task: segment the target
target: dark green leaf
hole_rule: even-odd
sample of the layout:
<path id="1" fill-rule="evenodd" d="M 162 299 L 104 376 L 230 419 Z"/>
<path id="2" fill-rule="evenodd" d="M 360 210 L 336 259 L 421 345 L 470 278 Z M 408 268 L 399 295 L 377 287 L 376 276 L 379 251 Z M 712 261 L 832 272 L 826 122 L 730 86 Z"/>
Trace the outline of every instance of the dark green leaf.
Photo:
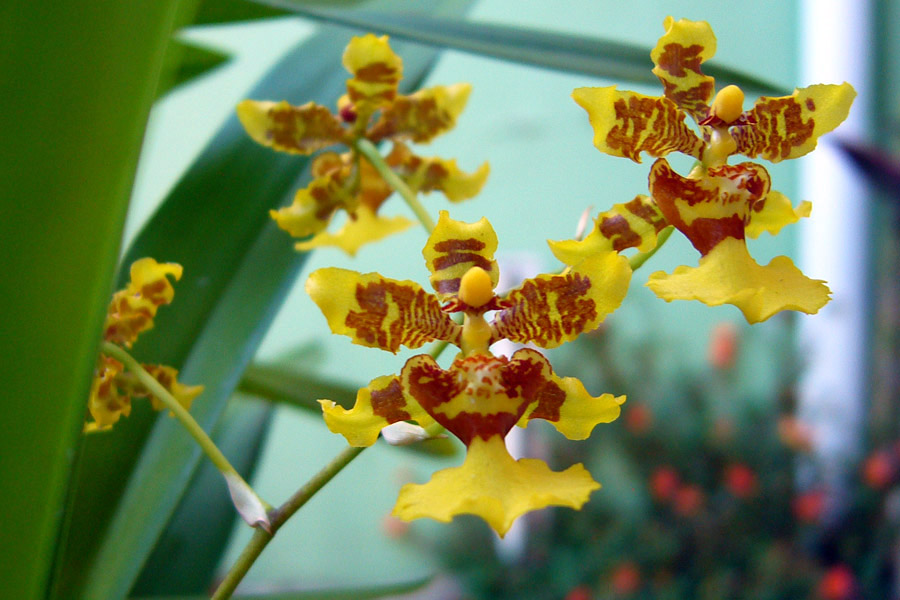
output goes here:
<path id="1" fill-rule="evenodd" d="M 193 24 L 197 25 L 208 24 L 224 24 L 284 16 L 292 14 L 289 10 L 252 3 L 245 0 L 202 0 Z M 365 0 L 297 0 L 304 4 L 312 6 L 343 6 L 347 7 L 366 3 Z"/>
<path id="2" fill-rule="evenodd" d="M 3 325 L 0 339 L 2 402 L 6 425 L 0 438 L 0 503 L 4 510 L 4 523 L 0 531 L 0 577 L 3 595 L 9 598 L 41 598 L 45 596 L 75 447 L 80 437 L 98 341 L 117 258 L 125 212 L 165 45 L 170 35 L 174 0 L 151 2 L 103 2 L 76 0 L 62 3 L 5 2 L 0 5 L 0 179 L 4 190 L 0 205 L 0 252 L 3 258 L 0 298 Z"/>
<path id="3" fill-rule="evenodd" d="M 157 97 L 161 97 L 176 87 L 186 82 L 210 71 L 219 66 L 228 59 L 229 55 L 219 51 L 175 38 L 167 45 L 163 69 L 164 76 L 157 91 Z"/>
<path id="4" fill-rule="evenodd" d="M 173 191 L 136 240 L 123 263 L 122 281 L 129 262 L 144 255 L 184 264 L 184 278 L 176 285 L 176 302 L 158 315 L 156 328 L 144 335 L 134 351 L 140 359 L 183 367 L 180 379 L 187 383 L 204 383 L 207 389 L 195 403 L 191 413 L 207 431 L 215 423 L 305 258 L 292 250 L 293 241 L 268 219 L 268 209 L 289 201 L 299 183 L 295 176 L 309 162 L 304 158 L 276 154 L 253 143 L 232 116 Z M 199 450 L 174 421 L 137 411 L 107 435 L 89 437 L 80 458 L 79 480 L 69 508 L 70 530 L 61 562 L 65 571 L 60 591 L 81 590 L 83 574 L 91 566 L 84 594 L 95 597 L 125 596 L 166 523 L 199 460 Z M 339 64 L 349 33 L 327 28 L 287 55 L 249 96 L 262 99 L 289 99 L 299 104 L 310 99 L 330 106 L 344 91 L 345 73 Z M 405 90 L 415 87 L 433 58 L 432 52 L 410 54 L 407 48 L 394 45 L 405 60 Z M 152 427 L 152 433 L 141 453 L 141 443 Z"/>
<path id="5" fill-rule="evenodd" d="M 150 556 L 133 590 L 133 596 L 143 596 L 192 593 L 200 594 L 208 590 L 226 547 L 237 517 L 222 475 L 210 462 L 204 461 L 195 473 L 187 490 L 163 535 Z M 250 481 L 263 445 L 274 410 L 272 405 L 259 400 L 237 398 L 229 404 L 211 437 L 245 480 Z"/>
<path id="6" fill-rule="evenodd" d="M 395 13 L 360 11 L 341 11 L 315 8 L 290 0 L 249 0 L 261 5 L 283 9 L 313 19 L 375 32 L 434 46 L 451 48 L 472 53 L 551 69 L 642 83 L 659 83 L 651 71 L 650 47 L 637 46 L 579 35 L 546 32 L 538 29 L 472 22 L 454 18 L 441 18 L 418 13 Z M 715 77 L 722 85 L 737 84 L 750 94 L 783 94 L 788 92 L 771 83 L 717 64 L 704 63 L 704 72 Z"/>

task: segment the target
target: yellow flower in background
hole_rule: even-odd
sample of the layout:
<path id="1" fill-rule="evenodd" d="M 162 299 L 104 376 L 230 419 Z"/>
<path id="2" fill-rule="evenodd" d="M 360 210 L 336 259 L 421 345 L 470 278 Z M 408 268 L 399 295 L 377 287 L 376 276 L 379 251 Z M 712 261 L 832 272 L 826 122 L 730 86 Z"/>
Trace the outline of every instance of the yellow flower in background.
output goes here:
<path id="1" fill-rule="evenodd" d="M 134 262 L 130 269 L 131 280 L 126 288 L 115 293 L 109 305 L 104 326 L 103 340 L 129 348 L 137 339 L 139 334 L 152 328 L 155 315 L 160 306 L 171 303 L 174 296 L 174 289 L 168 278 L 181 279 L 182 266 L 172 263 L 157 263 L 153 258 L 144 258 Z M 123 364 L 113 358 L 101 353 L 96 367 L 88 403 L 88 411 L 94 420 L 85 424 L 85 432 L 108 429 L 123 416 L 129 416 L 131 409 L 131 399 L 135 397 L 150 397 L 154 410 L 161 410 L 163 406 L 132 374 L 125 372 Z M 186 386 L 177 381 L 177 370 L 164 365 L 141 365 L 188 410 L 194 399 L 202 392 L 204 386 Z"/>
<path id="2" fill-rule="evenodd" d="M 670 224 L 683 233 L 701 254 L 698 268 L 678 267 L 673 274 L 653 272 L 647 285 L 664 300 L 697 299 L 709 305 L 732 304 L 738 307 L 750 323 L 760 322 L 787 308 L 813 314 L 828 302 L 830 292 L 823 282 L 805 277 L 787 257 L 779 257 L 762 267 L 749 256 L 744 239 L 767 231 L 774 235 L 784 226 L 809 215 L 811 206 L 807 201 L 794 208 L 786 197 L 773 189 L 766 168 L 751 161 L 729 166 L 728 157 L 737 154 L 776 162 L 805 155 L 816 147 L 818 137 L 836 128 L 846 117 L 856 93 L 849 84 L 812 86 L 795 90 L 791 96 L 758 99 L 750 110 L 743 111 L 743 91 L 732 85 L 715 92 L 714 79 L 703 74 L 700 65 L 714 55 L 717 41 L 708 23 L 668 19 L 663 23 L 666 31 L 652 52 L 653 71 L 664 85 L 664 96 L 654 97 L 608 87 L 575 89 L 573 99 L 587 111 L 594 131 L 594 146 L 606 153 L 640 162 L 643 151 L 659 159 L 652 165 L 649 178 L 650 197 L 640 196 L 598 216 L 593 231 L 582 241 L 555 242 L 550 246 L 560 259 L 570 264 L 593 252 L 638 247 L 643 251 L 654 247 L 658 231 Z M 682 152 L 700 161 L 686 177 L 679 176 L 663 157 L 672 152 Z M 700 136 L 684 122 L 688 114 L 699 125 Z"/>
<path id="3" fill-rule="evenodd" d="M 245 100 L 238 105 L 237 113 L 248 134 L 259 143 L 279 151 L 307 155 L 335 145 L 346 145 L 351 151 L 342 153 L 327 152 L 314 159 L 312 166 L 313 180 L 307 187 L 298 191 L 292 205 L 270 212 L 278 225 L 295 237 L 302 238 L 314 235 L 313 239 L 295 245 L 299 251 L 332 244 L 353 255 L 361 245 L 406 229 L 412 222 L 402 217 L 386 218 L 378 215 L 379 208 L 393 191 L 371 164 L 352 147 L 355 141 L 365 138 L 373 143 L 390 140 L 394 148 L 385 158 L 386 162 L 414 193 L 440 190 L 452 202 L 462 201 L 478 194 L 490 171 L 486 162 L 473 174 L 462 173 L 454 160 L 420 157 L 412 152 L 405 142 L 424 143 L 453 128 L 468 99 L 472 87 L 465 83 L 424 89 L 409 95 L 400 95 L 397 88 L 402 75 L 402 60 L 390 49 L 387 36 L 368 35 L 352 38 L 344 53 L 343 64 L 352 75 L 347 81 L 347 94 L 339 99 L 337 115 L 312 101 L 299 107 L 283 102 Z M 334 235 L 324 231 L 334 214 L 341 208 L 349 214 L 347 224 Z"/>
<path id="4" fill-rule="evenodd" d="M 325 315 L 332 332 L 349 336 L 354 343 L 395 352 L 403 345 L 415 349 L 430 341 L 443 340 L 462 348 L 449 369 L 442 369 L 430 355 L 417 355 L 407 361 L 399 375 L 379 376 L 358 392 L 355 406 L 349 411 L 328 400 L 320 400 L 328 429 L 343 435 L 352 446 L 372 446 L 383 427 L 402 421 L 414 421 L 425 428 L 437 422 L 468 446 L 463 465 L 439 471 L 425 485 L 409 484 L 402 488 L 393 514 L 406 521 L 427 516 L 445 522 L 462 513 L 478 515 L 502 536 L 520 514 L 552 505 L 580 508 L 598 486 L 580 463 L 562 472 L 552 472 L 542 460 L 511 458 L 503 440 L 513 426 L 526 427 L 532 419 L 545 419 L 569 439 L 587 439 L 595 425 L 617 419 L 624 396 L 591 396 L 578 379 L 558 377 L 545 357 L 534 349 L 521 349 L 509 358 L 490 353 L 490 344 L 503 339 L 552 349 L 594 328 L 624 300 L 631 274 L 625 258 L 613 252 L 592 256 L 562 275 L 543 275 L 525 281 L 501 300 L 494 292 L 500 274 L 493 256 L 497 246 L 496 234 L 487 219 L 471 224 L 454 221 L 444 210 L 423 251 L 434 295 L 415 283 L 334 268 L 316 270 L 307 280 L 307 291 Z M 449 317 L 450 312 L 463 311 L 465 320 L 461 326 Z M 490 322 L 484 316 L 494 310 Z"/>

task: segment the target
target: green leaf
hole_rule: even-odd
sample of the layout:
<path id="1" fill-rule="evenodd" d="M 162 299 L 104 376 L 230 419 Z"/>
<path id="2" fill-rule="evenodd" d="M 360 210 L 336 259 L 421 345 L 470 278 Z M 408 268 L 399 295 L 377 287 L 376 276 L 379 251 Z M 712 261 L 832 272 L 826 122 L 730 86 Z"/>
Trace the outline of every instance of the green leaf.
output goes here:
<path id="1" fill-rule="evenodd" d="M 435 17 L 417 13 L 396 13 L 361 11 L 340 11 L 315 8 L 290 0 L 248 0 L 261 5 L 283 9 L 313 19 L 375 32 L 434 46 L 450 48 L 480 55 L 558 70 L 641 83 L 659 83 L 651 71 L 650 48 L 579 35 L 547 32 L 538 29 L 472 22 L 460 19 Z M 737 84 L 750 94 L 783 94 L 790 93 L 771 83 L 712 62 L 704 64 L 704 72 L 716 78 L 721 85 Z"/>
<path id="2" fill-rule="evenodd" d="M 431 576 L 406 582 L 367 587 L 359 587 L 329 590 L 311 590 L 288 592 L 278 592 L 259 594 L 240 594 L 240 600 L 362 600 L 378 598 L 394 597 L 403 594 L 407 594 L 423 587 L 431 581 Z M 157 597 L 156 600 L 205 600 L 207 595 L 197 595 L 195 596 L 173 596 Z M 145 597 L 141 600 L 155 600 Z"/>
<path id="3" fill-rule="evenodd" d="M 132 592 L 136 596 L 145 596 L 192 593 L 201 594 L 208 590 L 238 517 L 221 474 L 210 462 L 204 461 L 195 473 L 166 530 L 150 556 Z M 217 445 L 245 480 L 250 482 L 275 409 L 272 405 L 259 400 L 237 398 L 229 403 L 222 418 L 211 435 Z"/>
<path id="4" fill-rule="evenodd" d="M 0 178 L 4 191 L 0 204 L 0 250 L 4 259 L 0 283 L 3 323 L 0 338 L 2 407 L 7 419 L 0 441 L 0 502 L 4 510 L 4 524 L 0 531 L 0 576 L 4 596 L 11 598 L 39 598 L 45 596 L 74 449 L 79 440 L 97 347 L 117 257 L 125 211 L 166 42 L 170 37 L 175 0 L 136 3 L 75 0 L 63 3 L 5 2 L 0 7 Z"/>
<path id="5" fill-rule="evenodd" d="M 193 24 L 197 25 L 212 24 L 224 24 L 278 17 L 292 14 L 289 10 L 252 3 L 245 0 L 202 0 L 195 18 Z M 365 0 L 297 0 L 304 4 L 314 6 L 352 6 L 365 3 Z"/>
<path id="6" fill-rule="evenodd" d="M 351 408 L 356 398 L 357 388 L 326 380 L 312 371 L 299 371 L 275 365 L 252 364 L 246 370 L 238 388 L 242 392 L 255 395 L 276 403 L 283 403 L 321 416 L 322 410 L 317 399 L 331 399 L 345 408 Z M 437 456 L 452 456 L 458 454 L 459 446 L 449 439 L 440 438 L 409 445 L 402 448 Z"/>
<path id="7" fill-rule="evenodd" d="M 131 261 L 143 256 L 182 263 L 185 275 L 177 285 L 175 303 L 158 314 L 155 328 L 143 336 L 133 350 L 140 359 L 182 367 L 180 380 L 190 384 L 203 383 L 207 390 L 194 404 L 191 412 L 204 429 L 212 428 L 306 257 L 293 251 L 293 241 L 270 221 L 267 209 L 288 202 L 301 184 L 294 176 L 308 164 L 307 158 L 277 154 L 252 142 L 232 116 L 178 184 L 136 240 L 123 263 L 121 281 Z M 64 573 L 57 591 L 63 597 L 75 589 L 90 597 L 118 597 L 126 595 L 181 496 L 200 457 L 199 450 L 173 420 L 136 410 L 108 435 L 88 437 L 79 460 L 79 478 L 67 512 L 71 523 L 60 561 Z M 312 100 L 329 106 L 344 92 L 346 76 L 340 61 L 348 34 L 326 28 L 283 58 L 249 96 L 256 98 L 289 98 L 297 102 Z M 405 90 L 416 86 L 435 54 L 431 52 L 408 53 L 408 48 L 394 45 L 405 59 Z M 141 444 L 153 427 L 145 446 Z"/>
<path id="8" fill-rule="evenodd" d="M 161 97 L 176 87 L 212 70 L 219 66 L 228 59 L 229 55 L 217 50 L 175 38 L 167 45 L 163 69 L 164 76 L 157 91 L 157 97 Z"/>

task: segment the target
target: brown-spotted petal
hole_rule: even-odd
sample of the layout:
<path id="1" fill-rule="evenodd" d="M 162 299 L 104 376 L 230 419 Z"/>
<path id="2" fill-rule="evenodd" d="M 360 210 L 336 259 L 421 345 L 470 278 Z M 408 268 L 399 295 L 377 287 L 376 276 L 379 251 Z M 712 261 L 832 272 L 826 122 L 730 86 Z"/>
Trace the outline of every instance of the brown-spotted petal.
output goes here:
<path id="1" fill-rule="evenodd" d="M 800 218 L 810 217 L 812 206 L 809 201 L 801 201 L 795 209 L 792 205 L 790 199 L 783 194 L 772 189 L 764 199 L 755 203 L 750 214 L 750 221 L 745 230 L 746 237 L 758 238 L 763 232 L 767 232 L 771 235 L 776 235 L 784 226 L 798 222 Z"/>
<path id="2" fill-rule="evenodd" d="M 298 190 L 291 205 L 275 210 L 270 210 L 270 216 L 275 220 L 279 227 L 298 239 L 315 234 L 325 229 L 337 209 L 355 205 L 356 199 L 346 188 L 346 178 L 350 175 L 346 169 L 338 168 L 313 179 L 306 188 Z M 322 155 L 321 159 L 330 159 L 330 155 Z"/>
<path id="3" fill-rule="evenodd" d="M 608 252 L 620 252 L 628 248 L 636 248 L 643 253 L 655 247 L 658 233 L 669 224 L 652 198 L 645 195 L 639 195 L 627 203 L 615 204 L 610 210 L 600 213 L 594 221 L 593 230 L 581 240 L 548 241 L 549 247 L 558 260 L 568 265 L 575 265 L 591 256 Z"/>
<path id="4" fill-rule="evenodd" d="M 396 353 L 402 345 L 412 349 L 432 341 L 439 340 L 457 343 L 461 329 L 441 308 L 439 300 L 415 282 L 387 279 L 376 273 L 363 274 L 339 268 L 323 268 L 312 273 L 306 282 L 306 290 L 325 315 L 332 332 L 348 336 L 356 344 L 384 349 Z"/>
<path id="5" fill-rule="evenodd" d="M 513 355 L 505 372 L 508 379 L 531 379 L 530 385 L 535 388 L 531 405 L 520 421 L 519 425 L 526 427 L 529 420 L 538 419 L 549 421 L 560 433 L 573 440 L 587 439 L 597 424 L 613 422 L 619 415 L 626 396 L 615 397 L 607 393 L 595 398 L 589 394 L 579 379 L 570 377 L 561 378 L 555 374 L 546 358 L 535 350 L 526 348 L 518 351 Z"/>
<path id="6" fill-rule="evenodd" d="M 151 365 L 143 364 L 142 367 L 168 391 L 185 410 L 190 410 L 193 400 L 202 393 L 204 386 L 200 385 L 193 386 L 185 385 L 177 380 L 178 371 L 172 367 L 164 365 Z M 155 396 L 142 385 L 133 391 L 132 395 L 136 397 L 150 396 L 151 405 L 154 410 L 163 410 L 166 406 Z"/>
<path id="7" fill-rule="evenodd" d="M 770 178 L 765 168 L 758 164 L 747 162 L 736 165 L 724 165 L 709 168 L 703 176 L 685 178 L 674 172 L 664 159 L 660 159 L 652 166 L 649 181 L 651 194 L 667 220 L 686 236 L 700 253 L 704 255 L 726 238 L 745 240 L 745 227 L 755 203 L 766 197 L 770 189 Z"/>
<path id="8" fill-rule="evenodd" d="M 471 85 L 467 83 L 460 83 L 448 86 L 436 86 L 418 91 L 408 96 L 398 95 L 392 104 L 384 109 L 379 119 L 365 136 L 373 142 L 388 138 L 397 141 L 412 141 L 418 143 L 424 143 L 453 128 L 466 103 L 471 90 Z"/>
<path id="9" fill-rule="evenodd" d="M 587 111 L 594 133 L 593 143 L 600 151 L 614 156 L 625 157 L 641 163 L 641 153 L 645 152 L 655 157 L 660 157 L 674 151 L 685 153 L 699 159 L 704 146 L 703 142 L 685 122 L 685 114 L 669 98 L 648 96 L 628 91 L 618 91 L 615 86 L 598 88 L 576 88 L 572 94 L 575 101 Z"/>
<path id="10" fill-rule="evenodd" d="M 403 388 L 400 379 L 396 376 L 390 375 L 376 378 L 358 391 L 354 408 L 347 410 L 330 400 L 319 400 L 322 407 L 325 421 L 330 431 L 343 435 L 351 446 L 364 447 L 374 444 L 381 430 L 388 425 L 398 422 L 412 420 L 425 427 L 434 422 L 427 414 Z"/>
<path id="11" fill-rule="evenodd" d="M 129 416 L 131 409 L 131 399 L 129 395 L 121 391 L 117 383 L 117 376 L 124 371 L 124 366 L 118 361 L 101 353 L 94 374 L 88 404 L 88 410 L 93 420 L 84 424 L 84 433 L 107 430 L 123 416 Z"/>
<path id="12" fill-rule="evenodd" d="M 369 114 L 375 109 L 385 107 L 393 103 L 397 95 L 397 87 L 402 75 L 402 60 L 390 48 L 387 35 L 379 37 L 372 34 L 367 34 L 360 37 L 353 37 L 346 48 L 343 57 L 343 66 L 354 76 L 347 80 L 348 97 L 358 113 Z"/>
<path id="13" fill-rule="evenodd" d="M 385 160 L 414 192 L 422 192 L 441 191 L 452 203 L 469 199 L 477 195 L 483 186 L 489 173 L 489 165 L 485 162 L 473 174 L 465 173 L 458 168 L 455 159 L 445 160 L 438 158 L 424 158 L 413 153 L 405 144 L 395 143 L 394 148 Z"/>
<path id="14" fill-rule="evenodd" d="M 582 333 L 594 329 L 604 318 L 618 307 L 626 295 L 632 272 L 625 257 L 613 252 L 607 252 L 584 260 L 567 273 L 559 275 L 544 275 L 525 280 L 521 286 L 509 292 L 505 301 L 510 307 L 497 312 L 491 325 L 493 332 L 492 341 L 507 339 L 520 343 L 531 343 L 544 348 L 553 348 L 572 340 Z"/>
<path id="15" fill-rule="evenodd" d="M 653 72 L 663 84 L 665 96 L 698 121 L 706 117 L 714 91 L 714 79 L 702 73 L 701 64 L 712 57 L 716 51 L 716 39 L 709 24 L 703 21 L 675 20 L 670 16 L 664 20 L 665 34 L 659 39 L 657 45 L 650 54 L 655 66 Z"/>
<path id="16" fill-rule="evenodd" d="M 422 253 L 431 274 L 430 281 L 441 300 L 448 300 L 454 298 L 458 292 L 461 278 L 472 267 L 480 267 L 489 274 L 494 288 L 498 281 L 499 273 L 494 256 L 498 243 L 496 235 L 493 228 L 486 218 L 470 224 L 451 219 L 447 211 L 441 211 L 437 225 L 427 241 Z"/>
<path id="17" fill-rule="evenodd" d="M 308 155 L 320 149 L 343 142 L 344 130 L 340 121 L 328 108 L 310 102 L 301 106 L 294 106 L 285 101 L 278 102 L 245 100 L 237 105 L 237 113 L 240 121 L 249 135 L 258 143 L 276 150 L 290 153 Z"/>
<path id="18" fill-rule="evenodd" d="M 178 263 L 159 263 L 151 258 L 143 258 L 134 262 L 130 268 L 130 281 L 126 288 L 115 293 L 109 305 L 104 326 L 104 340 L 129 347 L 134 343 L 140 333 L 153 328 L 153 320 L 160 305 L 172 303 L 174 295 L 174 289 L 167 276 L 171 276 L 177 281 L 181 277 L 183 269 Z"/>
<path id="19" fill-rule="evenodd" d="M 778 98 L 761 97 L 747 114 L 752 124 L 732 128 L 731 133 L 737 144 L 737 152 L 752 158 L 758 156 L 773 162 L 803 156 L 815 148 L 819 137 L 833 130 L 845 120 L 856 94 L 851 85 L 846 82 L 840 85 L 819 84 L 796 90 L 792 95 Z"/>

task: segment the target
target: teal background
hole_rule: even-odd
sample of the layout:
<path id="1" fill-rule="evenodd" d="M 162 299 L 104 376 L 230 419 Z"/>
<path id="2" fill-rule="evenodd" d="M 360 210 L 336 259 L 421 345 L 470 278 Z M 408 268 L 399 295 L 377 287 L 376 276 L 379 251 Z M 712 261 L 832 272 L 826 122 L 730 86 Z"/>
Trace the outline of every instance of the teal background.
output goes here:
<path id="1" fill-rule="evenodd" d="M 609 85 L 617 82 L 523 66 L 447 51 L 429 78 L 427 85 L 471 81 L 474 91 L 456 129 L 418 151 L 422 154 L 457 158 L 462 169 L 473 170 L 488 159 L 492 173 L 480 197 L 453 207 L 439 194 L 424 198 L 428 211 L 449 210 L 454 218 L 470 222 L 487 215 L 500 237 L 500 262 L 532 261 L 548 272 L 558 268 L 544 240 L 571 238 L 583 209 L 593 206 L 592 214 L 645 192 L 648 166 L 603 155 L 591 145 L 592 133 L 585 112 L 569 98 L 574 87 Z M 405 580 L 431 572 L 434 567 L 410 545 L 393 542 L 381 527 L 401 484 L 413 477 L 422 482 L 436 468 L 459 460 L 426 458 L 379 445 L 353 463 L 280 531 L 245 579 L 245 591 L 280 585 L 319 587 Z M 812 82 L 797 81 L 797 6 L 792 2 L 727 3 L 720 2 L 632 2 L 628 7 L 613 1 L 569 1 L 549 3 L 482 0 L 469 15 L 474 20 L 543 28 L 635 43 L 647 48 L 647 69 L 653 67 L 649 57 L 666 15 L 710 21 L 720 43 L 714 61 L 762 77 L 789 90 Z M 292 18 L 259 24 L 195 29 L 187 36 L 236 53 L 234 63 L 173 94 L 154 108 L 125 235 L 133 234 L 253 82 L 288 48 L 315 26 Z M 726 320 L 747 328 L 735 307 L 710 308 L 691 302 L 666 304 L 642 286 L 650 272 L 696 263 L 697 253 L 677 233 L 662 252 L 637 273 L 624 306 L 609 319 L 624 341 L 651 337 L 672 350 L 673 359 L 688 365 L 705 362 L 708 333 L 713 324 Z M 274 322 L 257 359 L 276 361 L 303 347 L 316 346 L 315 362 L 301 366 L 360 387 L 376 376 L 398 372 L 412 351 L 392 354 L 352 345 L 347 338 L 330 335 L 324 319 L 302 289 L 303 276 Z M 253 484 L 264 498 L 279 504 L 344 446 L 344 440 L 327 432 L 318 418 L 286 408 L 279 411 Z M 333 265 L 428 284 L 421 251 L 426 234 L 417 228 L 363 249 L 354 260 L 331 248 L 313 253 L 304 272 Z M 776 239 L 767 236 L 749 244 L 759 263 L 794 249 L 794 231 L 785 231 Z M 774 186 L 797 202 L 793 164 L 770 166 Z M 227 569 L 250 536 L 250 530 L 239 524 L 222 565 Z M 754 338 L 763 350 L 767 336 L 777 325 L 777 319 L 755 327 Z M 384 207 L 383 214 L 412 214 L 397 198 Z M 764 390 L 774 379 L 764 367 L 751 385 Z M 441 535 L 432 523 L 415 523 L 412 531 L 427 535 Z M 660 88 L 619 84 L 622 88 L 658 95 Z M 288 98 L 293 104 L 303 104 L 305 98 Z M 675 160 L 681 170 L 689 163 Z"/>

